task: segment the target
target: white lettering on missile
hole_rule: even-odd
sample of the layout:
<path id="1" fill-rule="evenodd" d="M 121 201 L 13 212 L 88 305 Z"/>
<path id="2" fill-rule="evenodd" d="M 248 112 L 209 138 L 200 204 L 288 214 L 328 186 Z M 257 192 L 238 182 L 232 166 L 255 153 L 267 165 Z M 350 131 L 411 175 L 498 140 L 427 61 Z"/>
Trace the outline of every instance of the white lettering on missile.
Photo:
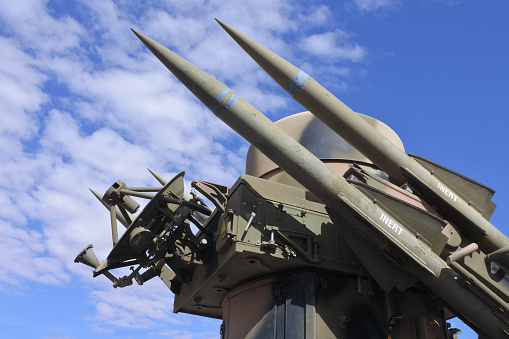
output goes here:
<path id="1" fill-rule="evenodd" d="M 402 231 L 402 227 L 401 227 L 398 225 L 390 218 L 383 213 L 381 213 L 381 215 L 380 220 L 396 233 L 399 235 L 400 235 Z"/>
<path id="2" fill-rule="evenodd" d="M 440 190 L 448 197 L 452 200 L 455 201 L 457 200 L 457 196 L 454 193 L 441 183 L 438 183 L 438 189 Z"/>

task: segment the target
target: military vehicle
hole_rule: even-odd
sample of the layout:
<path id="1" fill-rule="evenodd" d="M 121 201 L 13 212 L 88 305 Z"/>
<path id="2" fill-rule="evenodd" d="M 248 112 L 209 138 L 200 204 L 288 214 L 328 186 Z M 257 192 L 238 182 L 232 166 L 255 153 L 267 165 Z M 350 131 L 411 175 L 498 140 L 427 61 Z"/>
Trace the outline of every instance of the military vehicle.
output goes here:
<path id="1" fill-rule="evenodd" d="M 393 130 L 374 118 L 354 112 L 304 72 L 225 23 L 218 21 L 228 34 L 291 96 L 310 111 L 292 115 L 274 123 L 228 87 L 153 40 L 134 30 L 135 34 L 166 67 L 220 119 L 252 144 L 247 156 L 246 172 L 231 187 L 196 179 L 192 183 L 193 192 L 185 192 L 183 171 L 170 180 L 151 172 L 159 183 L 157 187 L 129 187 L 119 179 L 102 195 L 92 191 L 110 212 L 113 248 L 105 260 L 100 263 L 89 244 L 74 260 L 92 266 L 94 276 L 105 275 L 117 287 L 130 286 L 135 280 L 139 285 L 158 276 L 174 294 L 174 310 L 223 320 L 220 331 L 222 338 L 344 338 L 441 339 L 456 338 L 459 330 L 450 328 L 446 320 L 457 316 L 478 333 L 480 338 L 507 338 L 509 331 L 509 259 L 509 239 L 488 221 L 495 208 L 492 189 L 420 156 L 405 153 L 402 142 Z M 132 273 L 118 278 L 110 271 L 131 265 Z M 133 197 L 149 199 L 142 212 Z M 127 228 L 118 238 L 117 221 Z"/>

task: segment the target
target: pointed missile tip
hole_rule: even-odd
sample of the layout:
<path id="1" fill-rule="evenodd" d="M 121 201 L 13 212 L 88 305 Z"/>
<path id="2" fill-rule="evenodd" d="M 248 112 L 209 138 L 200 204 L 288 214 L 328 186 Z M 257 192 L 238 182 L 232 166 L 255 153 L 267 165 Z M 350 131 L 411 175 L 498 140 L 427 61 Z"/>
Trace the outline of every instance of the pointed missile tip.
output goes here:
<path id="1" fill-rule="evenodd" d="M 147 37 L 146 36 L 135 29 L 133 28 L 131 28 L 131 30 L 141 41 L 145 43 L 145 41 Z"/>
<path id="2" fill-rule="evenodd" d="M 167 48 L 161 45 L 161 44 L 149 37 L 132 28 L 131 29 L 133 32 L 144 45 L 154 54 L 159 58 L 161 58 L 157 55 L 161 52 L 156 50 L 164 49 L 162 50 L 167 50 Z"/>
<path id="3" fill-rule="evenodd" d="M 130 28 L 133 33 L 139 38 L 140 38 L 139 34 L 140 34 L 138 31 L 133 28 Z"/>
<path id="4" fill-rule="evenodd" d="M 90 188 L 89 189 L 92 193 L 98 200 L 102 201 L 102 196 L 97 192 Z"/>
<path id="5" fill-rule="evenodd" d="M 157 173 L 148 168 L 146 169 L 161 183 L 159 184 L 165 185 L 170 181 Z"/>
<path id="6" fill-rule="evenodd" d="M 252 40 L 244 34 L 233 27 L 225 23 L 220 20 L 216 19 L 216 20 L 227 34 L 229 35 L 243 48 L 244 43 L 242 42 Z"/>
<path id="7" fill-rule="evenodd" d="M 215 19 L 216 21 L 223 29 L 224 30 L 230 35 L 231 27 L 222 21 L 216 18 Z"/>
<path id="8" fill-rule="evenodd" d="M 149 45 L 153 45 L 158 43 L 157 42 L 140 32 L 132 28 L 131 27 L 132 32 L 150 49 Z"/>
<path id="9" fill-rule="evenodd" d="M 224 22 L 216 18 L 215 17 L 216 22 L 226 31 L 228 32 L 230 31 L 232 27 L 227 24 Z"/>

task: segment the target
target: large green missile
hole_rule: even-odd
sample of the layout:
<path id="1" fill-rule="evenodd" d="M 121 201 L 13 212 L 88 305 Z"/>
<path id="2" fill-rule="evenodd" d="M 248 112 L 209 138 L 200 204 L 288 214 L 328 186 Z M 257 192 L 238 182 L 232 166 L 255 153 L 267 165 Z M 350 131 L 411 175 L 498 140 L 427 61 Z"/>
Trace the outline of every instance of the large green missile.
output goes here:
<path id="1" fill-rule="evenodd" d="M 187 61 L 153 40 L 138 32 L 133 30 L 140 39 L 186 87 L 218 117 L 277 164 L 328 205 L 331 211 L 331 217 L 358 221 L 350 224 L 348 230 L 355 237 L 362 238 L 362 247 L 369 245 L 382 253 L 379 246 L 381 242 L 388 243 L 400 253 L 404 253 L 406 264 L 400 268 L 422 282 L 451 307 L 489 336 L 495 338 L 503 337 L 500 328 L 505 328 L 504 322 L 492 312 L 491 307 L 478 296 L 458 282 L 458 275 L 436 254 L 407 228 L 394 222 L 395 218 L 391 214 L 351 185 L 342 177 L 335 173 L 296 141 L 289 136 L 244 99 L 220 82 Z M 387 266 L 392 265 L 390 260 L 386 258 Z M 366 234 L 373 234 L 373 237 L 365 237 Z"/>
<path id="2" fill-rule="evenodd" d="M 332 94 L 307 74 L 265 47 L 237 30 L 221 21 L 216 19 L 229 35 L 291 96 L 390 176 L 393 181 L 401 185 L 409 181 L 426 199 L 439 208 L 441 213 L 461 228 L 470 239 L 478 244 L 482 251 L 488 254 L 508 246 L 509 240 L 506 236 L 490 223 L 476 210 L 456 192 L 416 161 L 405 153 Z M 505 270 L 509 272 L 509 266 L 500 261 Z"/>

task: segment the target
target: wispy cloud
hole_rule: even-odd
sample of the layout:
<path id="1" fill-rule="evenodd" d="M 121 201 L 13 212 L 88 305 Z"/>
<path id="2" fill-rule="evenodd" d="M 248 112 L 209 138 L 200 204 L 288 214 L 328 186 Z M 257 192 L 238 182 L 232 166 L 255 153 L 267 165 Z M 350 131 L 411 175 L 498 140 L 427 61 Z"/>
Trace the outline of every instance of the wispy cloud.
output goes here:
<path id="1" fill-rule="evenodd" d="M 386 8 L 392 8 L 400 4 L 400 0 L 353 0 L 355 4 L 360 10 L 365 11 L 373 11 Z"/>
<path id="2" fill-rule="evenodd" d="M 328 32 L 316 34 L 303 38 L 302 44 L 305 50 L 310 54 L 322 57 L 326 57 L 330 59 L 350 61 L 355 62 L 359 62 L 363 60 L 366 54 L 366 49 L 351 40 L 350 36 L 346 32 L 339 30 Z"/>
<path id="3" fill-rule="evenodd" d="M 151 328 L 155 326 L 156 322 L 160 322 L 166 325 L 173 324 L 186 324 L 185 317 L 176 317 L 172 312 L 173 298 L 166 288 L 156 281 L 147 282 L 147 286 L 142 287 L 134 286 L 130 288 L 119 289 L 112 291 L 103 291 L 99 290 L 91 292 L 91 303 L 95 306 L 97 313 L 89 320 L 93 323 L 101 323 L 103 326 L 107 324 L 125 328 Z"/>

